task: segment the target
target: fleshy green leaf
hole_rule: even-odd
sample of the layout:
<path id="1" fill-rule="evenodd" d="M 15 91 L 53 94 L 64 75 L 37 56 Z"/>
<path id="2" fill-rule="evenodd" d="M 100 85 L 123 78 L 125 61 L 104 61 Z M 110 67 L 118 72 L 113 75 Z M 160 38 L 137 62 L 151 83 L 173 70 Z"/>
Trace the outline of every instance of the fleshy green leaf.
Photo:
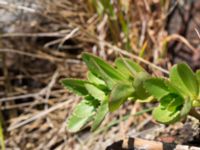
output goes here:
<path id="1" fill-rule="evenodd" d="M 102 71 L 102 67 L 101 69 L 98 64 L 95 62 L 93 61 L 95 60 L 91 60 L 91 61 L 99 72 L 99 77 L 101 77 L 106 83 L 109 89 L 111 90 L 113 87 L 113 86 L 119 81 L 111 77 L 107 74 L 106 75 L 106 71 L 105 73 L 103 69 Z"/>
<path id="2" fill-rule="evenodd" d="M 118 58 L 115 60 L 115 64 L 117 68 L 120 72 L 122 72 L 126 75 L 127 75 L 128 80 L 131 76 L 133 76 L 137 73 L 141 72 L 145 72 L 145 70 L 138 64 L 129 59 L 125 58 Z"/>
<path id="3" fill-rule="evenodd" d="M 192 107 L 192 101 L 188 98 L 184 100 L 184 104 L 182 108 L 181 109 L 180 115 L 181 117 L 185 117 L 190 111 Z"/>
<path id="4" fill-rule="evenodd" d="M 176 85 L 176 86 L 181 92 L 187 96 L 193 97 L 198 95 L 198 83 L 195 75 L 191 69 L 187 64 L 183 63 L 184 64 L 178 64 L 173 67 L 172 68 L 170 72 L 170 81 L 173 82 L 171 83 Z"/>
<path id="5" fill-rule="evenodd" d="M 108 106 L 108 100 L 109 99 L 105 98 L 100 105 L 97 110 L 96 114 L 94 118 L 94 123 L 93 121 L 92 129 L 90 130 L 94 131 L 98 128 L 108 112 L 109 111 Z"/>
<path id="6" fill-rule="evenodd" d="M 94 85 L 90 84 L 85 84 L 85 86 L 88 91 L 88 93 L 96 99 L 101 100 L 105 99 L 105 93 Z"/>
<path id="7" fill-rule="evenodd" d="M 169 93 L 171 94 L 166 95 L 160 99 L 160 105 L 156 108 L 155 108 L 153 112 L 153 116 L 157 121 L 161 123 L 168 124 L 173 123 L 181 119 L 181 117 L 183 117 L 188 113 L 188 109 L 190 110 L 191 107 L 187 108 L 185 107 L 189 106 L 189 103 L 185 100 L 179 95 L 174 93 Z"/>
<path id="8" fill-rule="evenodd" d="M 98 57 L 88 53 L 83 53 L 82 57 L 84 61 L 88 67 L 91 72 L 95 75 L 101 78 L 107 82 L 110 80 L 126 80 L 125 75 L 124 75 L 118 71 L 109 64 L 102 59 Z"/>
<path id="9" fill-rule="evenodd" d="M 77 132 L 83 128 L 88 122 L 92 120 L 93 115 L 89 114 L 87 117 L 83 118 L 79 117 L 75 115 L 70 116 L 68 119 L 67 126 L 67 130 L 70 132 Z"/>
<path id="10" fill-rule="evenodd" d="M 62 84 L 69 90 L 81 96 L 84 96 L 88 94 L 88 92 L 84 85 L 84 84 L 89 83 L 88 81 L 76 79 L 71 79 L 70 78 L 62 80 Z"/>
<path id="11" fill-rule="evenodd" d="M 145 88 L 144 86 L 145 80 L 146 80 L 150 77 L 148 73 L 144 72 L 140 72 L 136 74 L 135 77 L 134 81 L 133 82 L 133 86 L 135 90 L 134 95 L 135 98 L 138 99 L 143 100 L 147 99 L 150 95 L 149 94 Z"/>
<path id="12" fill-rule="evenodd" d="M 184 104 L 184 100 L 180 95 L 172 93 L 169 94 L 164 96 L 160 99 L 160 105 L 164 108 L 169 109 L 167 110 L 174 112 L 172 111 L 176 111 L 178 107 L 182 106 Z"/>
<path id="13" fill-rule="evenodd" d="M 123 72 L 126 76 L 127 79 L 129 79 L 133 78 L 133 74 L 131 73 L 127 67 L 127 65 L 126 67 L 123 61 L 120 60 L 122 59 L 116 59 L 115 64 L 115 65 L 118 71 L 119 70 L 121 72 Z"/>
<path id="14" fill-rule="evenodd" d="M 128 83 L 117 83 L 113 88 L 110 95 L 109 108 L 110 111 L 112 112 L 119 108 L 127 98 L 131 96 L 134 92 L 135 91 L 132 85 Z"/>
<path id="15" fill-rule="evenodd" d="M 200 70 L 197 70 L 196 72 L 196 76 L 198 83 L 198 89 L 199 87 L 198 91 L 199 89 L 198 93 L 199 91 L 198 95 L 200 96 Z"/>
<path id="16" fill-rule="evenodd" d="M 88 122 L 92 120 L 95 113 L 95 111 L 98 106 L 98 102 L 97 102 L 93 99 L 85 99 L 81 101 L 75 108 L 71 116 L 68 118 L 67 123 L 67 128 L 69 132 L 76 132 L 83 128 Z"/>
<path id="17" fill-rule="evenodd" d="M 180 118 L 180 111 L 175 111 L 173 112 L 168 110 L 168 109 L 161 107 L 163 106 L 160 106 L 156 107 L 153 111 L 153 115 L 154 119 L 161 123 L 166 124 L 170 124 L 175 122 L 179 120 Z"/>
<path id="18" fill-rule="evenodd" d="M 105 82 L 93 74 L 92 74 L 89 70 L 87 76 L 89 82 L 94 83 L 94 84 L 99 85 L 106 86 Z"/>
<path id="19" fill-rule="evenodd" d="M 168 88 L 170 92 L 171 93 L 175 93 L 182 96 L 182 97 L 186 96 L 182 93 L 181 92 L 177 87 L 177 86 L 170 81 L 169 80 L 165 80 L 165 82 L 164 82 Z"/>
<path id="20" fill-rule="evenodd" d="M 149 79 L 148 79 L 144 82 L 144 86 L 147 91 L 152 95 L 159 100 L 161 98 L 169 93 L 169 90 L 165 83 L 165 80 L 160 78 L 151 78 Z"/>

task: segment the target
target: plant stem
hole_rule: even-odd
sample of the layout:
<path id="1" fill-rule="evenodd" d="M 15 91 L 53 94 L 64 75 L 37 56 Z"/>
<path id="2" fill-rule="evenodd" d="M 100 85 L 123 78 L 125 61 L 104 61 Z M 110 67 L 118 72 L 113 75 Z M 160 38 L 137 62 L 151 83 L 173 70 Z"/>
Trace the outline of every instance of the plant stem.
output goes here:
<path id="1" fill-rule="evenodd" d="M 190 112 L 190 115 L 194 117 L 200 121 L 200 112 L 199 114 L 195 108 L 192 108 Z"/>
<path id="2" fill-rule="evenodd" d="M 1 123 L 3 123 L 2 119 L 2 115 L 0 111 L 0 148 L 3 150 L 5 150 L 4 135 L 3 130 L 3 124 Z"/>

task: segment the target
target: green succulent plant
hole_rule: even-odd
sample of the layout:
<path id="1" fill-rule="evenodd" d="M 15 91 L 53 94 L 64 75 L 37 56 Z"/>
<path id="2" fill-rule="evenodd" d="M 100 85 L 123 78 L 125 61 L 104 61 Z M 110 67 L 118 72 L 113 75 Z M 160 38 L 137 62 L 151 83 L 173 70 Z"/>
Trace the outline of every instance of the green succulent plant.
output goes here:
<path id="1" fill-rule="evenodd" d="M 91 130 L 94 131 L 99 127 L 104 118 L 108 113 L 116 110 L 128 100 L 150 103 L 153 100 L 158 102 L 158 106 L 153 109 L 152 114 L 155 120 L 164 124 L 170 124 L 179 121 L 187 116 L 192 109 L 192 108 L 200 106 L 200 70 L 194 73 L 188 65 L 184 63 L 174 65 L 170 71 L 169 78 L 157 77 L 153 77 L 148 73 L 138 64 L 127 58 L 117 58 L 113 66 L 102 59 L 89 53 L 83 53 L 82 58 L 89 70 L 87 76 L 87 80 L 71 79 L 70 78 L 62 80 L 63 85 L 71 91 L 83 97 L 83 100 L 75 107 L 73 112 L 67 122 L 67 129 L 71 132 L 77 132 L 90 122 L 94 122 L 92 124 Z"/>

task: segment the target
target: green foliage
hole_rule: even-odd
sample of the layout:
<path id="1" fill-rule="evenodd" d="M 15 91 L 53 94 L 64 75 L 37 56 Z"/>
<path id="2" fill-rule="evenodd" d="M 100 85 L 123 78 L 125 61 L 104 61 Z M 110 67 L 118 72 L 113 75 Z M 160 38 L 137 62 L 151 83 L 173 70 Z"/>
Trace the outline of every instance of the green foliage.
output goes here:
<path id="1" fill-rule="evenodd" d="M 113 89 L 111 88 L 118 82 L 116 81 L 124 80 L 124 81 L 126 80 L 126 76 L 125 75 L 121 73 L 110 65 L 101 59 L 93 55 L 86 53 L 85 52 L 82 56 L 83 59 L 86 64 L 91 72 L 92 73 L 98 77 L 105 81 L 108 86 L 109 89 Z"/>
<path id="2" fill-rule="evenodd" d="M 165 80 L 161 78 L 151 78 L 147 80 L 146 81 L 144 85 L 146 89 L 147 89 L 149 93 L 159 100 L 164 96 L 168 94 L 169 93 L 169 89 L 165 83 Z"/>
<path id="3" fill-rule="evenodd" d="M 196 76 L 198 83 L 199 87 L 198 85 L 198 89 L 199 91 L 198 96 L 200 96 L 200 70 L 197 70 L 196 72 Z"/>
<path id="4" fill-rule="evenodd" d="M 84 98 L 75 108 L 71 116 L 68 118 L 67 125 L 68 130 L 72 132 L 77 132 L 90 122 L 93 122 L 91 130 L 94 131 L 98 128 L 109 111 L 112 112 L 116 110 L 128 100 L 150 103 L 153 100 L 158 102 L 158 106 L 154 108 L 152 114 L 155 120 L 161 123 L 168 124 L 176 122 L 187 116 L 193 107 L 200 107 L 200 71 L 196 71 L 196 75 L 185 63 L 175 65 L 170 71 L 169 79 L 165 78 L 151 76 L 138 64 L 126 58 L 120 58 L 116 59 L 114 67 L 100 58 L 88 53 L 84 53 L 82 57 L 89 69 L 88 76 L 87 74 L 88 81 L 73 79 L 66 79 L 62 81 L 63 85 L 71 91 L 80 95 Z"/>
<path id="5" fill-rule="evenodd" d="M 154 109 L 153 111 L 153 115 L 154 119 L 155 119 L 159 122 L 164 124 L 168 124 L 173 123 L 179 120 L 180 118 L 180 111 L 174 111 L 174 112 L 167 110 L 169 109 L 163 108 L 163 107 L 159 105 L 159 106 Z"/>
<path id="6" fill-rule="evenodd" d="M 86 98 L 79 103 L 75 108 L 72 114 L 68 119 L 67 123 L 67 127 L 70 132 L 76 132 L 78 131 L 83 127 L 90 121 L 93 119 L 96 108 L 97 110 L 98 105 L 98 101 L 94 100 L 96 99 L 88 98 Z"/>
<path id="7" fill-rule="evenodd" d="M 108 105 L 108 98 L 105 98 L 101 103 L 97 110 L 94 120 L 94 122 L 92 126 L 92 131 L 95 131 L 99 126 L 105 117 L 108 112 L 109 112 Z"/>
<path id="8" fill-rule="evenodd" d="M 134 90 L 133 86 L 129 83 L 120 82 L 122 83 L 117 83 L 113 88 L 110 95 L 109 106 L 109 110 L 112 112 L 118 109 L 128 98 L 129 97 L 131 97 L 133 95 L 134 91 Z"/>
<path id="9" fill-rule="evenodd" d="M 100 100 L 104 100 L 106 95 L 105 94 L 105 93 L 94 85 L 92 84 L 85 84 L 86 89 L 87 89 L 89 94 L 96 99 Z"/>
<path id="10" fill-rule="evenodd" d="M 184 99 L 184 104 L 183 105 L 180 113 L 181 117 L 185 117 L 190 111 L 192 108 L 192 102 L 189 98 L 187 99 L 188 98 Z"/>
<path id="11" fill-rule="evenodd" d="M 2 117 L 0 114 L 0 148 L 3 150 L 5 150 L 5 146 L 4 139 L 3 127 L 2 123 L 3 123 Z"/>
<path id="12" fill-rule="evenodd" d="M 134 62 L 129 59 L 123 58 L 118 58 L 115 60 L 115 64 L 117 68 L 120 72 L 122 72 L 126 75 L 127 75 L 129 79 L 130 75 L 132 77 L 137 73 L 141 72 L 145 72 L 145 70 L 138 64 Z"/>
<path id="13" fill-rule="evenodd" d="M 186 96 L 190 96 L 192 98 L 198 95 L 198 82 L 196 77 L 192 70 L 190 69 L 188 65 L 184 64 L 178 64 L 173 67 L 170 72 L 170 81 L 174 84 L 176 84 L 177 89 Z"/>
<path id="14" fill-rule="evenodd" d="M 180 119 L 180 109 L 183 104 L 184 101 L 182 97 L 176 94 L 170 94 L 166 95 L 160 99 L 160 103 L 158 107 L 153 110 L 153 117 L 158 121 L 162 123 L 169 124 L 169 123 L 173 123 Z"/>
<path id="15" fill-rule="evenodd" d="M 100 79 L 89 71 L 88 72 L 87 77 L 89 82 L 91 82 L 100 87 L 102 87 L 106 88 L 106 85 L 104 81 Z"/>
<path id="16" fill-rule="evenodd" d="M 88 93 L 88 92 L 85 86 L 83 85 L 90 82 L 88 82 L 88 81 L 76 79 L 64 79 L 62 82 L 64 86 L 70 90 L 71 91 L 81 96 L 87 95 Z"/>
<path id="17" fill-rule="evenodd" d="M 149 77 L 150 77 L 149 74 L 148 74 L 145 72 L 140 72 L 136 74 L 133 82 L 133 86 L 135 90 L 134 95 L 137 99 L 141 99 L 142 100 L 147 99 L 150 95 L 146 90 L 144 86 L 144 84 Z"/>

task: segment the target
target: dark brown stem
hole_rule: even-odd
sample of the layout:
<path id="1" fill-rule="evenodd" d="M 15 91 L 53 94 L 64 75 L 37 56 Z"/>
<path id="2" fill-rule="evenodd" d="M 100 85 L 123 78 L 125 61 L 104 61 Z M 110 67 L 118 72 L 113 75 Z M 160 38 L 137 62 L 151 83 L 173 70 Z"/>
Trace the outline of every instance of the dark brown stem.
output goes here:
<path id="1" fill-rule="evenodd" d="M 199 114 L 195 108 L 192 108 L 189 114 L 194 117 L 200 121 L 200 112 Z"/>

